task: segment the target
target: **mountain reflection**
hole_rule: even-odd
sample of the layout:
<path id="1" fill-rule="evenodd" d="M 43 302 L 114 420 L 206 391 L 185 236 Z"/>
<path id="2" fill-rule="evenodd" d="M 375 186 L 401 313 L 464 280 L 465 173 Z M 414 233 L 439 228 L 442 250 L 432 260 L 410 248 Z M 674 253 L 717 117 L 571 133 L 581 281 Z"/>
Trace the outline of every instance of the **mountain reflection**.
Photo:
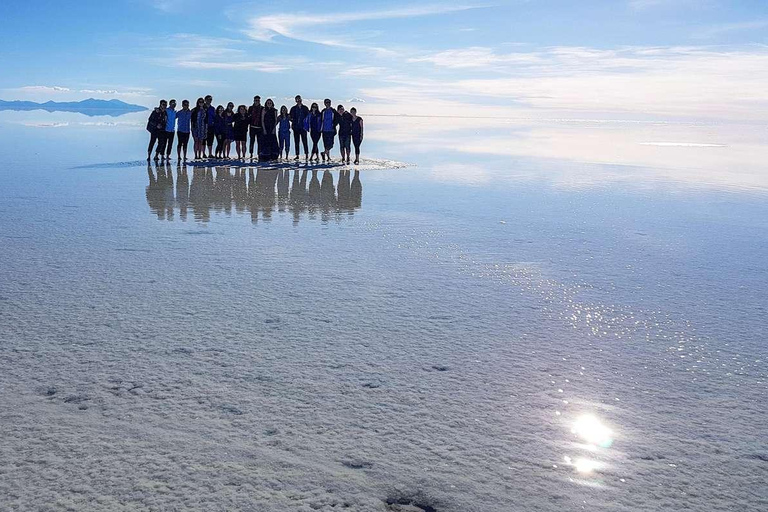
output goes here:
<path id="1" fill-rule="evenodd" d="M 335 171 L 306 168 L 287 169 L 221 166 L 217 167 L 193 168 L 190 182 L 187 166 L 176 166 L 175 187 L 173 168 L 168 164 L 147 165 L 148 183 L 146 190 L 147 203 L 151 211 L 160 220 L 175 220 L 176 213 L 182 221 L 186 221 L 190 210 L 196 221 L 208 222 L 213 212 L 249 214 L 253 222 L 270 221 L 276 212 L 290 214 L 295 225 L 304 217 L 313 220 L 319 218 L 322 223 L 340 219 L 345 215 L 352 215 L 362 205 L 362 187 L 359 172 L 346 169 Z"/>

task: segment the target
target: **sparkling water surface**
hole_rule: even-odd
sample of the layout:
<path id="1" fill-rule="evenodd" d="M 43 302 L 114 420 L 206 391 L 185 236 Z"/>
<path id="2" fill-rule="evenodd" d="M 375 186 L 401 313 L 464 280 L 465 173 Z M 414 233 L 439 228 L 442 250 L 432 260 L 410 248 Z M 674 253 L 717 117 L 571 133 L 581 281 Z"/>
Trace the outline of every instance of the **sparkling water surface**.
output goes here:
<path id="1" fill-rule="evenodd" d="M 0 510 L 351 510 L 358 511 L 765 510 L 768 506 L 768 409 L 766 405 L 766 305 L 768 301 L 768 132 L 764 126 L 625 120 L 510 119 L 437 121 L 427 118 L 368 117 L 361 167 L 199 168 L 145 163 L 144 113 L 108 118 L 38 112 L 2 112 L 0 122 L 3 153 L 0 193 Z"/>

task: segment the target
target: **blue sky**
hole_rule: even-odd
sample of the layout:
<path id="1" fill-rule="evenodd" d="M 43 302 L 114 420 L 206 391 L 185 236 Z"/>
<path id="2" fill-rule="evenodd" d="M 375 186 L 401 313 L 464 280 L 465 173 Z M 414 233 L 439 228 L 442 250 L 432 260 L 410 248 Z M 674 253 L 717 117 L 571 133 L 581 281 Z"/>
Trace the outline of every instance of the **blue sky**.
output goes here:
<path id="1" fill-rule="evenodd" d="M 443 2 L 208 2 L 197 0 L 136 0 L 124 2 L 25 2 L 6 0 L 0 42 L 0 99 L 69 100 L 89 97 L 116 98 L 149 106 L 161 97 L 190 98 L 210 93 L 220 102 L 248 103 L 253 94 L 276 97 L 279 103 L 299 92 L 309 98 L 331 97 L 342 102 L 357 97 L 379 112 L 468 111 L 490 114 L 512 110 L 525 113 L 552 112 L 575 114 L 587 111 L 613 115 L 706 116 L 760 118 L 768 114 L 768 1 L 670 0 Z"/>

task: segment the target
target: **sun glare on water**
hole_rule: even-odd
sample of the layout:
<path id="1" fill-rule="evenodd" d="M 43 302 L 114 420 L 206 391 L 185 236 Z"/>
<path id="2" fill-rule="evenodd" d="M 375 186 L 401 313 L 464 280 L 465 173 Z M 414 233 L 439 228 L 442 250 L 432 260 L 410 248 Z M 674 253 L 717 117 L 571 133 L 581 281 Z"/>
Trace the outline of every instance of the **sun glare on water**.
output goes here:
<path id="1" fill-rule="evenodd" d="M 603 423 L 596 417 L 592 415 L 583 415 L 576 420 L 571 431 L 585 441 L 586 443 L 604 448 L 609 448 L 613 442 L 613 432 Z"/>

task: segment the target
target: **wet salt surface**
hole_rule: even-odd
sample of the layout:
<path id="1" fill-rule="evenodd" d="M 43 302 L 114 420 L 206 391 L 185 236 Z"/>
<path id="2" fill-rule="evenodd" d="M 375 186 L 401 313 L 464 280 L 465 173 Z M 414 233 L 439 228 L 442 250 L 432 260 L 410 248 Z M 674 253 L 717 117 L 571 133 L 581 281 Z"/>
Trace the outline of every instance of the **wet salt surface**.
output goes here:
<path id="1" fill-rule="evenodd" d="M 130 147 L 111 154 L 72 155 L 1 169 L 0 224 L 0 380 L 4 405 L 0 411 L 0 508 L 12 510 L 438 510 L 763 510 L 768 502 L 768 444 L 765 438 L 766 351 L 764 343 L 768 212 L 762 194 L 642 182 L 640 186 L 554 187 L 537 179 L 511 180 L 511 174 L 559 168 L 550 161 L 503 162 L 477 157 L 440 163 L 440 156 L 418 156 L 417 168 L 349 170 L 199 169 L 138 165 L 98 168 L 93 162 L 133 162 Z M 411 161 L 391 148 L 370 145 L 395 161 Z M 53 147 L 71 143 L 66 134 L 48 141 Z M 100 144 L 112 143 L 97 132 L 89 135 Z"/>

